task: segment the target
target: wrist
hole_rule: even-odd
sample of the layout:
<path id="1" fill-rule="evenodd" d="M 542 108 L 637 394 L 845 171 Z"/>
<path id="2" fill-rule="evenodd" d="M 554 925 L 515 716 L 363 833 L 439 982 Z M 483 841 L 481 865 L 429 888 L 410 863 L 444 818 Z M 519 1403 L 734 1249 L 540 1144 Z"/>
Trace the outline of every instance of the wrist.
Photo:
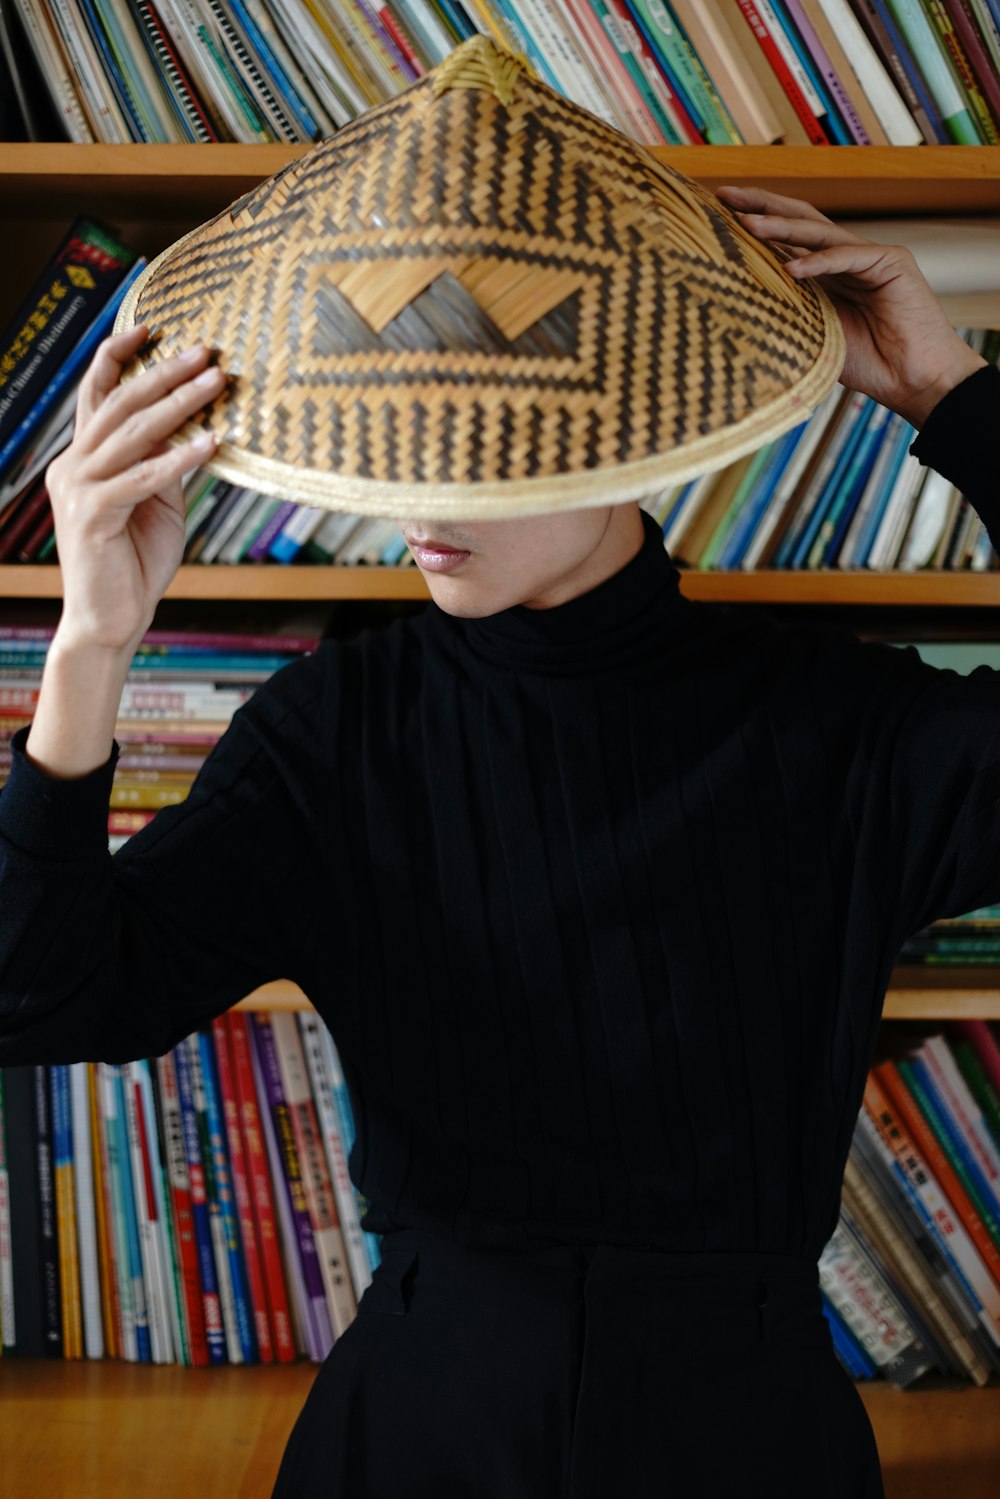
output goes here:
<path id="1" fill-rule="evenodd" d="M 921 429 L 934 409 L 946 394 L 979 369 L 986 366 L 989 361 L 962 342 L 961 349 L 947 366 L 937 371 L 924 383 L 908 391 L 905 398 L 893 403 L 893 409 L 917 430 Z"/>

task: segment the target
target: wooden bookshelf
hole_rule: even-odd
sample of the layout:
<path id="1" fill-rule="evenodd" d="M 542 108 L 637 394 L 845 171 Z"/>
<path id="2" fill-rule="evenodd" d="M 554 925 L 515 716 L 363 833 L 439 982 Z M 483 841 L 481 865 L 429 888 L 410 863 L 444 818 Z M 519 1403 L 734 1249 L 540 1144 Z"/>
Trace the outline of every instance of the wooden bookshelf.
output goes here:
<path id="1" fill-rule="evenodd" d="M 210 1371 L 108 1362 L 70 1362 L 0 1358 L 0 1490 L 6 1499 L 38 1499 L 39 1494 L 155 1499 L 197 1494 L 207 1499 L 269 1499 L 284 1445 L 316 1374 L 316 1366 L 303 1362 L 283 1367 L 218 1368 Z M 997 1488 L 997 1433 L 1000 1428 L 1000 1384 L 977 1390 L 929 1382 L 901 1393 L 878 1381 L 857 1384 L 874 1428 L 882 1462 L 887 1499 L 938 1499 L 942 1491 L 965 1499 L 995 1499 Z"/>
<path id="2" fill-rule="evenodd" d="M 867 606 L 872 605 L 906 608 L 981 607 L 1000 605 L 1000 572 L 874 572 L 866 570 L 715 572 L 682 568 L 680 588 L 688 598 L 725 603 Z M 167 599 L 250 601 L 329 601 L 353 599 L 420 600 L 431 597 L 423 576 L 416 567 L 323 566 L 306 564 L 225 566 L 192 564 L 182 566 L 163 596 Z M 59 599 L 62 593 L 61 572 L 56 564 L 0 564 L 0 599 Z"/>
<path id="3" fill-rule="evenodd" d="M 317 1370 L 309 1364 L 200 1371 L 121 1364 L 0 1359 L 0 1491 L 6 1499 L 35 1499 L 38 1493 L 122 1496 L 140 1491 L 149 1499 L 194 1492 L 234 1499 L 268 1499 L 285 1442 Z M 11 316 L 73 214 L 87 213 L 102 219 L 150 257 L 306 151 L 309 146 L 10 143 L 0 149 L 0 231 L 5 252 L 0 322 Z M 758 185 L 808 201 L 835 218 L 1000 214 L 1000 147 L 774 147 L 664 147 L 652 154 L 712 188 L 727 183 Z M 936 1499 L 943 1488 L 971 1499 L 994 1499 L 1000 1467 L 1000 1382 L 983 1390 L 928 1381 L 902 1395 L 880 1382 L 857 1385 L 876 1429 L 888 1499 Z M 963 609 L 1000 603 L 998 574 L 904 574 L 861 571 L 717 573 L 682 570 L 681 586 L 687 597 L 724 602 Z M 184 566 L 167 590 L 166 599 L 270 602 L 421 599 L 430 597 L 422 575 L 414 568 Z M 935 971 L 901 966 L 894 972 L 883 1010 L 886 1020 L 936 1021 L 961 1017 L 1000 1018 L 1000 969 Z M 58 566 L 0 566 L 0 597 L 7 601 L 56 600 L 62 595 Z M 301 988 L 280 980 L 245 997 L 240 1008 L 301 1008 L 309 1003 Z"/>

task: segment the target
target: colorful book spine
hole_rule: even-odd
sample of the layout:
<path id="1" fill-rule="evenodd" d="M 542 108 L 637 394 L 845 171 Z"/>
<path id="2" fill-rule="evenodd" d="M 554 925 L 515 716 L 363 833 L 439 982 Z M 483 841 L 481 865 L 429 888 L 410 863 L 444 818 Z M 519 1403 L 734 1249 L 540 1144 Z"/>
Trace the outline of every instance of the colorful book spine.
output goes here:
<path id="1" fill-rule="evenodd" d="M 186 1038 L 173 1049 L 180 1107 L 193 1222 L 197 1249 L 205 1329 L 210 1365 L 226 1363 L 227 1343 L 213 1243 L 213 1237 L 198 1115 L 195 1102 L 191 1054 Z"/>
<path id="2" fill-rule="evenodd" d="M 305 1329 L 311 1357 L 325 1359 L 333 1345 L 334 1337 L 302 1176 L 302 1171 L 288 1104 L 284 1095 L 280 1068 L 270 1018 L 259 1012 L 252 1012 L 252 1035 L 281 1163 L 282 1189 L 285 1194 L 292 1224 L 309 1319 Z"/>
<path id="3" fill-rule="evenodd" d="M 174 1052 L 158 1057 L 156 1062 L 167 1164 L 171 1211 L 176 1237 L 182 1305 L 182 1324 L 181 1349 L 186 1361 L 196 1367 L 206 1366 L 210 1362 L 205 1323 L 205 1316 L 198 1264 L 198 1248 L 195 1227 Z"/>
<path id="4" fill-rule="evenodd" d="M 277 1218 L 260 1109 L 253 1071 L 249 1018 L 246 1014 L 231 1011 L 221 1018 L 230 1038 L 241 1132 L 244 1145 L 250 1185 L 255 1232 L 263 1275 L 269 1321 L 278 1363 L 291 1361 L 296 1353 L 280 1247 Z"/>
<path id="5" fill-rule="evenodd" d="M 83 1358 L 83 1340 L 81 1294 L 77 1240 L 75 1173 L 68 1064 L 54 1064 L 49 1069 L 54 1188 L 58 1250 L 61 1317 L 63 1332 L 63 1357 L 73 1360 Z"/>
<path id="6" fill-rule="evenodd" d="M 819 145 L 829 145 L 830 141 L 807 97 L 787 63 L 778 41 L 771 28 L 765 21 L 761 8 L 750 0 L 733 0 L 742 14 L 766 60 L 812 143 Z"/>
<path id="7" fill-rule="evenodd" d="M 946 129 L 952 140 L 959 144 L 981 144 L 981 137 L 960 90 L 946 54 L 940 46 L 927 15 L 917 0 L 887 0 L 890 11 L 908 46 L 941 114 Z"/>

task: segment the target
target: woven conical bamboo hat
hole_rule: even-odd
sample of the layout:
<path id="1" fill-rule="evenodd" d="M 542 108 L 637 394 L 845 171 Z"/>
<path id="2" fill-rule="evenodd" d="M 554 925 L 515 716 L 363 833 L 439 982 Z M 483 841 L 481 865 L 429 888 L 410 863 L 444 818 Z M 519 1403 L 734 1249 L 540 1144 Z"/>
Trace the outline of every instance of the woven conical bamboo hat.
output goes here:
<path id="1" fill-rule="evenodd" d="M 232 482 L 326 509 L 397 518 L 498 518 L 638 500 L 737 458 L 802 422 L 837 380 L 845 352 L 839 317 L 815 282 L 795 282 L 783 266 L 789 252 L 762 245 L 714 195 L 533 77 L 525 61 L 477 35 L 407 91 L 355 119 L 157 256 L 137 279 L 119 310 L 115 332 L 145 321 L 158 337 L 124 370 L 123 379 L 197 341 L 213 347 L 234 384 L 171 439 L 183 442 L 210 426 L 221 444 L 204 468 Z"/>

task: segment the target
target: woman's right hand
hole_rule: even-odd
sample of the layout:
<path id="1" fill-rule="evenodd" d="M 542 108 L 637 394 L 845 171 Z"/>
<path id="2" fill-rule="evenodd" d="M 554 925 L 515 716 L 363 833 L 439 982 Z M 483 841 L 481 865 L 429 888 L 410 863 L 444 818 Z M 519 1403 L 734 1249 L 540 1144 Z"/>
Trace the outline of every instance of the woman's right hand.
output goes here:
<path id="1" fill-rule="evenodd" d="M 217 365 L 208 365 L 209 351 L 204 345 L 163 361 L 122 385 L 121 369 L 148 338 L 148 326 L 141 324 L 101 342 L 80 384 L 73 441 L 49 463 L 46 474 L 63 585 L 63 607 L 57 631 L 63 641 L 132 654 L 150 625 L 157 605 L 182 561 L 185 533 L 185 508 L 181 476 L 209 459 L 217 441 L 210 433 L 175 447 L 165 440 L 225 389 L 225 376 Z"/>

